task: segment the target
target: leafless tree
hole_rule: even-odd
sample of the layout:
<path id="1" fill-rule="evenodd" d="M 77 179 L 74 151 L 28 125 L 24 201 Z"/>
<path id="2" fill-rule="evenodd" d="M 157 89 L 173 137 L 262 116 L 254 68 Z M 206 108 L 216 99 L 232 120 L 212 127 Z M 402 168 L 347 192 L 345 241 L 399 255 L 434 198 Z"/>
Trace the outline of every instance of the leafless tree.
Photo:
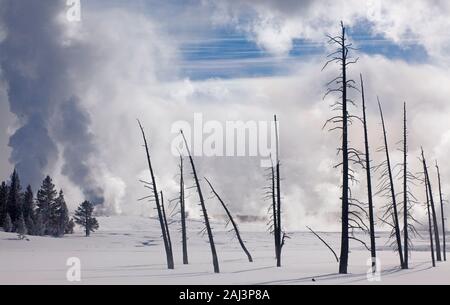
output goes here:
<path id="1" fill-rule="evenodd" d="M 174 269 L 174 262 L 173 255 L 171 247 L 169 243 L 168 234 L 165 223 L 162 208 L 160 202 L 156 181 L 152 165 L 151 160 L 148 143 L 146 138 L 144 129 L 139 121 L 138 122 L 139 126 L 142 133 L 142 135 L 146 152 L 147 161 L 151 178 L 151 182 L 142 181 L 146 186 L 146 188 L 150 189 L 152 193 L 151 195 L 143 198 L 141 200 L 147 199 L 151 200 L 155 202 L 162 233 L 163 240 L 167 259 L 167 263 L 168 269 Z"/>
<path id="2" fill-rule="evenodd" d="M 436 258 L 438 262 L 442 261 L 441 251 L 440 244 L 439 228 L 438 225 L 436 212 L 432 187 L 429 174 L 427 165 L 423 149 L 422 150 L 422 157 L 424 164 L 424 168 L 426 179 L 426 180 L 428 187 L 429 197 L 431 208 L 433 224 L 433 228 L 434 232 L 436 248 Z"/>
<path id="3" fill-rule="evenodd" d="M 346 29 L 341 21 L 341 34 L 334 36 L 328 35 L 328 43 L 336 47 L 335 51 L 328 55 L 328 60 L 322 69 L 333 63 L 338 65 L 341 73 L 327 84 L 328 88 L 324 98 L 330 94 L 337 93 L 339 96 L 338 100 L 330 106 L 333 111 L 339 112 L 339 114 L 327 120 L 324 127 L 328 125 L 334 125 L 328 130 L 333 131 L 337 130 L 341 132 L 342 136 L 342 144 L 338 151 L 342 156 L 342 162 L 335 167 L 342 168 L 342 195 L 341 199 L 342 205 L 342 214 L 341 219 L 342 223 L 341 242 L 341 250 L 339 268 L 339 273 L 343 274 L 347 274 L 348 268 L 349 240 L 356 237 L 349 235 L 350 227 L 362 227 L 359 219 L 359 215 L 355 216 L 356 212 L 352 221 L 350 217 L 352 213 L 350 210 L 351 202 L 351 197 L 350 182 L 355 178 L 354 173 L 350 168 L 349 163 L 353 160 L 359 163 L 361 161 L 359 152 L 349 146 L 349 127 L 352 123 L 352 119 L 357 118 L 349 113 L 349 105 L 356 106 L 353 100 L 348 97 L 348 89 L 357 89 L 355 81 L 348 78 L 347 72 L 349 66 L 357 62 L 358 58 L 352 58 L 350 52 L 353 48 L 351 43 L 349 43 L 346 34 Z"/>
<path id="4" fill-rule="evenodd" d="M 173 256 L 173 251 L 171 238 L 170 235 L 169 224 L 167 218 L 166 210 L 165 208 L 163 192 L 161 190 L 160 194 L 160 198 L 162 213 L 164 223 L 166 232 L 167 240 L 170 250 L 170 251 Z"/>
<path id="5" fill-rule="evenodd" d="M 374 274 L 376 271 L 376 257 L 377 259 L 376 250 L 375 222 L 374 206 L 373 202 L 372 179 L 371 171 L 372 169 L 371 164 L 369 142 L 367 121 L 366 110 L 365 94 L 364 89 L 364 83 L 362 74 L 360 75 L 361 85 L 362 102 L 363 110 L 363 119 L 365 146 L 365 155 L 364 157 L 367 180 L 369 218 L 370 245 L 372 261 L 372 270 Z"/>
<path id="6" fill-rule="evenodd" d="M 208 236 L 209 244 L 210 244 L 213 263 L 214 271 L 216 273 L 220 273 L 220 271 L 218 259 L 212 231 L 203 195 L 199 179 L 197 173 L 194 161 L 192 156 L 185 136 L 182 130 L 181 134 L 184 140 L 185 146 L 190 162 L 192 169 L 192 173 L 194 178 L 195 184 L 199 198 L 200 204 L 202 211 L 204 219 L 205 229 Z"/>
<path id="7" fill-rule="evenodd" d="M 441 211 L 442 223 L 443 245 L 443 256 L 445 262 L 446 260 L 446 223 L 444 205 L 444 201 L 443 197 L 441 179 L 440 170 L 437 162 L 436 161 L 436 165 L 438 177 L 439 190 L 440 200 Z"/>
<path id="8" fill-rule="evenodd" d="M 418 201 L 412 191 L 412 186 L 414 186 L 415 182 L 419 180 L 414 174 L 409 171 L 408 154 L 408 139 L 407 116 L 407 111 L 406 102 L 404 103 L 403 128 L 403 138 L 401 142 L 402 146 L 400 150 L 403 155 L 403 162 L 400 167 L 400 171 L 398 175 L 400 176 L 403 184 L 402 197 L 403 220 L 404 222 L 403 230 L 404 240 L 404 264 L 403 269 L 409 269 L 409 264 L 410 250 L 413 246 L 412 239 L 419 234 L 414 224 L 420 224 L 415 218 L 413 214 L 413 210 Z"/>
<path id="9" fill-rule="evenodd" d="M 399 254 L 400 266 L 404 268 L 404 255 L 402 246 L 401 233 L 399 221 L 399 217 L 396 194 L 394 185 L 394 181 L 389 149 L 385 122 L 380 101 L 378 100 L 379 109 L 380 113 L 383 132 L 384 146 L 379 149 L 379 151 L 384 151 L 386 158 L 376 169 L 381 170 L 381 178 L 377 188 L 379 189 L 378 194 L 388 199 L 388 203 L 383 208 L 384 212 L 381 218 L 382 222 L 390 226 L 392 229 L 390 237 L 395 239 L 394 243 Z"/>
<path id="10" fill-rule="evenodd" d="M 428 220 L 428 224 L 430 241 L 430 246 L 432 262 L 432 267 L 436 267 L 435 255 L 434 250 L 433 231 L 433 227 L 431 213 L 429 191 L 429 187 L 428 178 L 426 174 L 427 170 L 426 160 L 424 158 L 423 149 L 422 151 L 422 160 L 424 171 L 424 181 L 426 193 L 426 204 Z"/>
<path id="11" fill-rule="evenodd" d="M 185 195 L 184 172 L 184 164 L 183 157 L 184 156 L 180 155 L 180 166 L 179 164 L 180 172 L 180 187 L 179 200 L 181 220 L 182 240 L 183 262 L 183 264 L 188 264 L 189 262 L 188 258 L 187 237 L 186 218 Z"/>
<path id="12" fill-rule="evenodd" d="M 239 229 L 228 208 L 224 202 L 218 194 L 210 182 L 206 177 L 205 179 L 206 181 L 210 187 L 210 188 L 212 192 L 219 201 L 224 209 L 227 215 L 228 219 L 227 226 L 230 222 L 232 226 L 237 238 L 240 245 L 246 255 L 247 255 L 249 262 L 253 262 L 253 259 L 251 255 L 247 249 L 243 240 L 241 237 Z"/>

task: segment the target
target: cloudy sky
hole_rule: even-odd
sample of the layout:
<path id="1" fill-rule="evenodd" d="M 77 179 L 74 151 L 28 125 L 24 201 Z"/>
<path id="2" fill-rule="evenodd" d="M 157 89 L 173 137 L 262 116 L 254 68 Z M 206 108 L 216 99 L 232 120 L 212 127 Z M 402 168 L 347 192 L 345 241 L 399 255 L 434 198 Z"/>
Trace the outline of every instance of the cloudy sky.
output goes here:
<path id="1" fill-rule="evenodd" d="M 328 106 L 333 100 L 332 96 L 323 101 L 327 82 L 336 76 L 337 66 L 321 71 L 329 50 L 325 34 L 338 34 L 341 19 L 348 28 L 349 38 L 358 49 L 354 54 L 360 62 L 350 68 L 349 75 L 357 80 L 362 72 L 366 83 L 371 141 L 374 163 L 382 161 L 383 155 L 374 151 L 382 144 L 376 100 L 378 94 L 384 106 L 392 153 L 395 161 L 399 161 L 403 102 L 407 101 L 409 114 L 410 156 L 412 171 L 420 171 L 419 150 L 422 144 L 430 162 L 441 161 L 445 193 L 450 193 L 450 169 L 446 163 L 450 146 L 449 68 L 450 62 L 450 3 L 446 1 L 359 1 L 236 0 L 232 1 L 197 0 L 177 1 L 132 0 L 81 0 L 81 22 L 70 22 L 66 16 L 69 9 L 65 0 L 0 0 L 0 177 L 6 179 L 14 166 L 18 167 L 25 182 L 36 185 L 44 174 L 51 174 L 59 187 L 63 188 L 72 208 L 86 197 L 103 202 L 108 211 L 146 215 L 153 213 L 152 204 L 136 201 L 147 193 L 138 180 L 148 176 L 136 118 L 142 120 L 148 134 L 159 184 L 169 198 L 175 198 L 177 190 L 177 158 L 171 154 L 172 124 L 181 120 L 193 123 L 195 113 L 201 113 L 205 121 L 270 121 L 275 113 L 280 121 L 284 213 L 287 230 L 303 229 L 305 224 L 330 229 L 339 227 L 339 194 L 340 172 L 332 166 L 339 162 L 336 153 L 340 135 L 322 130 L 323 123 L 332 115 Z M 197 161 L 201 175 L 211 179 L 236 214 L 264 216 L 270 203 L 264 200 L 265 170 L 259 166 L 259 158 L 243 157 L 198 157 Z M 350 131 L 353 146 L 361 147 L 361 126 L 355 124 Z M 364 200 L 365 177 L 359 172 L 361 183 L 354 186 L 355 194 Z M 199 215 L 194 192 L 189 196 L 191 216 Z M 221 213 L 217 202 L 210 200 L 208 204 L 214 216 Z M 376 198 L 378 208 L 384 203 L 382 198 Z M 416 188 L 417 196 L 421 199 L 422 189 Z M 423 214 L 423 208 L 419 206 L 416 213 Z M 352 109 L 358 115 L 361 107 Z"/>

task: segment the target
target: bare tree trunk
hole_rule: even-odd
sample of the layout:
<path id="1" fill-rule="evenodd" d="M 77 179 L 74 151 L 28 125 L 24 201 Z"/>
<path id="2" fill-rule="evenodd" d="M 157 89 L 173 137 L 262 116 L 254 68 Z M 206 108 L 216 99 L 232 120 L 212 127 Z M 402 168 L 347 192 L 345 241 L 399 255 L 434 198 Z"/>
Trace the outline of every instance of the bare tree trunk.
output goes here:
<path id="1" fill-rule="evenodd" d="M 341 248 L 339 272 L 341 274 L 347 274 L 348 272 L 349 237 L 349 165 L 348 142 L 348 121 L 347 98 L 347 73 L 346 69 L 347 65 L 347 49 L 344 47 L 346 43 L 346 30 L 342 23 L 342 35 L 341 39 L 342 49 L 342 79 L 343 83 L 342 96 L 342 157 L 343 159 L 342 164 L 343 168 L 342 172 L 343 176 L 342 193 L 342 214 L 341 218 L 342 224 Z"/>
<path id="2" fill-rule="evenodd" d="M 279 247 L 280 241 L 279 239 L 280 237 L 278 233 L 278 224 L 277 217 L 278 219 L 277 208 L 276 186 L 276 184 L 275 167 L 272 161 L 271 176 L 271 192 L 272 202 L 273 224 L 273 228 L 275 247 L 275 254 L 277 262 L 279 253 L 278 249 Z"/>
<path id="3" fill-rule="evenodd" d="M 426 198 L 428 220 L 429 228 L 430 243 L 432 262 L 432 266 L 436 268 L 435 255 L 434 251 L 433 230 L 431 215 L 430 204 L 429 194 L 428 183 L 428 179 L 426 173 L 427 166 L 426 165 L 425 159 L 422 159 L 424 168 L 425 178 Z"/>
<path id="4" fill-rule="evenodd" d="M 400 261 L 400 265 L 403 269 L 404 265 L 403 249 L 402 247 L 401 234 L 399 222 L 398 211 L 396 196 L 392 171 L 391 164 L 389 149 L 388 144 L 387 135 L 384 118 L 382 109 L 380 101 L 378 101 L 381 118 L 384 138 L 384 142 L 386 158 L 388 174 L 389 178 L 389 185 L 391 193 L 393 213 L 392 214 L 394 225 L 396 239 L 398 250 Z"/>
<path id="5" fill-rule="evenodd" d="M 436 249 L 436 258 L 438 262 L 442 261 L 440 243 L 439 229 L 437 219 L 436 211 L 434 202 L 434 198 L 429 174 L 428 169 L 426 165 L 426 158 L 425 160 L 423 149 L 422 151 L 422 157 L 424 161 L 425 165 L 425 174 L 427 179 L 429 195 L 429 198 L 431 205 L 432 216 L 434 233 L 435 237 Z"/>
<path id="6" fill-rule="evenodd" d="M 276 141 L 276 184 L 277 206 L 277 210 L 276 208 L 277 216 L 277 229 L 276 231 L 278 243 L 277 251 L 278 249 L 277 260 L 277 267 L 281 267 L 281 256 L 282 248 L 284 244 L 282 241 L 282 236 L 281 213 L 281 186 L 280 169 L 279 146 L 279 138 L 278 125 L 277 116 L 274 116 L 275 127 Z"/>
<path id="7" fill-rule="evenodd" d="M 182 228 L 182 242 L 183 260 L 183 264 L 189 264 L 188 256 L 187 241 L 186 217 L 185 200 L 184 176 L 184 174 L 183 158 L 181 155 L 180 157 L 180 199 L 179 197 L 180 203 L 181 224 Z"/>
<path id="8" fill-rule="evenodd" d="M 199 181 L 195 166 L 194 161 L 192 156 L 186 139 L 183 132 L 181 130 L 181 134 L 184 140 L 184 141 L 191 165 L 198 194 L 203 215 L 210 246 L 211 250 L 212 257 L 214 270 L 215 273 L 220 273 L 219 263 L 218 261 L 217 254 L 213 237 L 212 229 L 211 228 L 207 211 L 203 195 Z"/>
<path id="9" fill-rule="evenodd" d="M 443 243 L 443 256 L 445 262 L 446 260 L 446 233 L 445 218 L 444 203 L 442 191 L 441 179 L 440 170 L 438 165 L 436 162 L 436 165 L 438 176 L 439 189 L 440 199 L 441 212 L 442 222 Z"/>
<path id="10" fill-rule="evenodd" d="M 315 232 L 309 227 L 307 227 L 309 231 L 311 231 L 324 245 L 325 243 L 325 245 L 333 254 L 337 262 L 339 262 L 339 259 L 336 253 L 330 245 L 322 238 Z"/>
<path id="11" fill-rule="evenodd" d="M 163 218 L 166 232 L 168 245 L 169 245 L 170 253 L 170 254 L 173 258 L 173 253 L 172 244 L 171 240 L 169 227 L 166 215 L 165 207 L 164 202 L 163 192 L 161 190 L 160 194 L 161 198 L 161 205 Z"/>
<path id="12" fill-rule="evenodd" d="M 372 187 L 371 164 L 367 123 L 365 97 L 364 88 L 364 84 L 362 74 L 360 75 L 361 83 L 361 87 L 363 110 L 363 123 L 364 127 L 365 147 L 365 164 L 367 179 L 368 198 L 369 210 L 369 220 L 370 238 L 371 244 L 372 268 L 373 273 L 377 272 L 376 271 L 376 257 L 377 259 L 376 250 L 375 225 L 374 217 L 374 213 L 373 196 Z"/>
<path id="13" fill-rule="evenodd" d="M 149 149 L 147 141 L 144 130 L 140 122 L 138 121 L 139 126 L 141 130 L 144 142 L 146 153 L 148 165 L 151 177 L 151 188 L 153 192 L 153 197 L 155 201 L 159 220 L 161 228 L 165 249 L 167 259 L 167 263 L 168 269 L 174 269 L 174 263 L 173 256 L 171 252 L 171 248 L 168 242 L 166 228 L 164 222 L 162 211 L 160 203 L 159 198 L 157 187 L 150 156 Z"/>
<path id="14" fill-rule="evenodd" d="M 404 216 L 404 264 L 403 269 L 409 269 L 409 231 L 408 222 L 409 214 L 408 199 L 407 174 L 408 176 L 407 165 L 408 167 L 407 158 L 408 154 L 407 139 L 407 118 L 406 103 L 404 103 L 404 122 L 403 155 L 404 158 L 403 163 L 403 194 Z"/>
<path id="15" fill-rule="evenodd" d="M 238 227 L 231 214 L 228 208 L 216 191 L 210 182 L 207 178 L 205 178 L 212 191 L 219 201 L 223 207 L 232 225 L 235 232 L 240 245 L 246 255 L 247 255 L 249 262 L 253 262 L 252 256 L 251 255 L 247 249 L 241 237 Z"/>

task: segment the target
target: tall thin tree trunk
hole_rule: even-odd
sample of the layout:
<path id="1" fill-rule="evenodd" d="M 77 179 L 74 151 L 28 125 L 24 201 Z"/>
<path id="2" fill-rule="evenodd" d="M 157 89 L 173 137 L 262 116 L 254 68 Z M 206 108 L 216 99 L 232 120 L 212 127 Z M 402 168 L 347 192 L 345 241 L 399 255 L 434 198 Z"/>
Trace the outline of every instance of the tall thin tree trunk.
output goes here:
<path id="1" fill-rule="evenodd" d="M 277 207 L 276 186 L 275 167 L 272 160 L 271 175 L 271 191 L 272 202 L 273 224 L 274 240 L 275 244 L 275 254 L 277 262 L 278 260 L 278 256 L 279 254 L 278 247 L 280 243 L 278 231 L 278 224 L 277 217 L 278 219 L 277 211 Z"/>
<path id="2" fill-rule="evenodd" d="M 190 151 L 187 141 L 184 135 L 183 131 L 181 131 L 181 134 L 184 140 L 184 141 L 191 165 L 198 194 L 204 218 L 204 220 L 211 250 L 212 257 L 214 270 L 215 273 L 220 273 L 219 263 L 218 260 L 212 230 L 210 224 L 208 215 L 203 195 L 199 181 L 193 158 Z"/>
<path id="3" fill-rule="evenodd" d="M 253 262 L 252 256 L 251 255 L 247 249 L 241 237 L 238 227 L 231 214 L 228 208 L 216 191 L 208 179 L 205 178 L 206 182 L 207 182 L 211 189 L 211 190 L 219 201 L 224 209 L 232 225 L 239 243 L 245 254 L 247 255 L 249 262 Z"/>
<path id="4" fill-rule="evenodd" d="M 181 224 L 182 228 L 182 242 L 183 260 L 183 264 L 189 264 L 188 256 L 187 241 L 186 217 L 185 197 L 184 176 L 184 165 L 183 158 L 184 157 L 180 156 L 180 199 L 179 197 L 180 203 Z"/>
<path id="5" fill-rule="evenodd" d="M 439 189 L 440 201 L 441 211 L 442 223 L 443 243 L 443 256 L 445 262 L 446 260 L 446 231 L 445 218 L 444 203 L 442 191 L 441 179 L 440 170 L 438 165 L 436 162 L 436 165 L 438 176 Z"/>
<path id="6" fill-rule="evenodd" d="M 172 242 L 171 241 L 170 232 L 168 223 L 166 213 L 164 202 L 163 192 L 161 190 L 160 194 L 161 198 L 161 204 L 163 219 L 164 221 L 167 238 L 168 243 L 170 251 L 170 255 L 173 256 Z"/>
<path id="7" fill-rule="evenodd" d="M 159 196 L 157 188 L 156 181 L 154 174 L 150 156 L 149 149 L 147 141 L 144 130 L 140 122 L 138 121 L 139 126 L 141 130 L 144 142 L 149 170 L 152 182 L 151 183 L 152 189 L 157 211 L 163 238 L 165 249 L 167 259 L 167 263 L 168 269 L 174 269 L 174 264 L 173 255 L 171 254 L 171 250 L 168 242 L 166 229 L 165 226 L 161 207 L 159 199 Z"/>
<path id="8" fill-rule="evenodd" d="M 281 267 L 281 254 L 283 245 L 282 241 L 281 208 L 281 187 L 280 168 L 279 145 L 279 136 L 277 116 L 275 114 L 274 119 L 275 123 L 276 145 L 276 183 L 277 205 L 277 236 L 278 244 L 277 267 Z"/>
<path id="9" fill-rule="evenodd" d="M 371 165 L 369 143 L 367 121 L 366 112 L 366 108 L 363 77 L 361 73 L 360 77 L 361 81 L 361 87 L 363 110 L 363 123 L 364 127 L 365 149 L 365 163 L 367 179 L 368 198 L 369 210 L 369 222 L 370 236 L 371 246 L 372 266 L 372 270 L 374 274 L 376 271 L 376 264 L 377 260 L 376 249 L 375 226 L 374 216 L 373 193 L 372 188 Z"/>
<path id="10" fill-rule="evenodd" d="M 404 216 L 404 264 L 403 269 L 409 269 L 409 233 L 408 220 L 409 216 L 408 197 L 407 174 L 408 176 L 407 165 L 408 167 L 407 159 L 408 155 L 407 136 L 407 116 L 406 103 L 404 103 L 404 122 L 403 155 L 404 158 L 403 163 L 403 194 Z"/>
<path id="11" fill-rule="evenodd" d="M 346 30 L 342 23 L 342 34 L 341 38 L 342 50 L 342 84 L 343 82 L 342 91 L 342 156 L 343 160 L 342 164 L 343 168 L 342 172 L 343 176 L 342 193 L 342 214 L 341 218 L 342 224 L 341 248 L 339 272 L 341 274 L 347 274 L 348 272 L 349 237 L 349 165 L 348 142 L 348 130 L 347 89 L 347 73 L 346 69 L 347 65 L 347 49 L 344 47 L 346 43 Z"/>
<path id="12" fill-rule="evenodd" d="M 422 152 L 422 157 L 424 161 L 425 165 L 425 172 L 427 179 L 429 195 L 431 206 L 433 225 L 435 239 L 436 249 L 436 258 L 438 262 L 442 261 L 440 243 L 439 229 L 438 225 L 436 212 L 432 187 L 429 174 L 428 169 L 426 166 L 426 160 L 424 156 L 423 149 Z"/>
<path id="13" fill-rule="evenodd" d="M 393 174 L 392 172 L 390 156 L 388 144 L 387 135 L 384 118 L 382 109 L 380 101 L 378 101 L 382 124 L 384 139 L 387 167 L 389 177 L 389 181 L 391 194 L 393 211 L 392 215 L 394 224 L 396 240 L 397 244 L 400 261 L 400 265 L 403 269 L 404 265 L 403 249 L 402 247 L 401 234 L 399 222 L 398 211 L 396 196 L 394 185 Z"/>
<path id="14" fill-rule="evenodd" d="M 433 231 L 432 221 L 431 216 L 430 203 L 429 194 L 428 183 L 428 179 L 426 173 L 425 174 L 425 182 L 426 194 L 427 208 L 428 222 L 429 226 L 430 246 L 431 250 L 432 266 L 436 268 L 435 255 L 434 250 Z M 425 159 L 423 159 L 423 164 L 425 172 L 427 167 L 426 164 Z"/>

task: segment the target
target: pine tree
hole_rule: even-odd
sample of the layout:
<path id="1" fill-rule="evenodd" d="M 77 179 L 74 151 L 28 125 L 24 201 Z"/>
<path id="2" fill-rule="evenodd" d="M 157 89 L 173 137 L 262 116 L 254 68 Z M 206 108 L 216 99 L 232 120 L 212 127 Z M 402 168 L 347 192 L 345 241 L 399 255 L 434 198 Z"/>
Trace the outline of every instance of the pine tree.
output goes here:
<path id="1" fill-rule="evenodd" d="M 5 182 L 1 182 L 3 183 L 0 186 L 0 227 L 2 227 L 6 216 L 7 210 L 7 205 L 8 191 L 8 187 L 6 183 Z"/>
<path id="2" fill-rule="evenodd" d="M 51 207 L 51 214 L 49 223 L 51 234 L 56 237 L 60 237 L 64 235 L 66 230 L 66 227 L 69 221 L 68 211 L 66 203 L 64 197 L 63 191 L 61 190 L 58 197 L 55 200 L 55 201 Z"/>
<path id="3" fill-rule="evenodd" d="M 14 226 L 15 227 L 15 231 L 18 233 L 19 239 L 24 239 L 26 234 L 28 234 L 27 228 L 24 219 L 23 214 L 21 214 L 18 218 Z"/>
<path id="4" fill-rule="evenodd" d="M 55 185 L 52 182 L 52 180 L 48 175 L 44 180 L 40 189 L 37 194 L 37 214 L 40 215 L 42 223 L 42 230 L 43 234 L 52 234 L 51 230 L 51 226 L 50 222 L 52 217 L 52 209 L 55 203 L 57 193 L 55 189 Z"/>
<path id="5" fill-rule="evenodd" d="M 36 232 L 36 228 L 35 223 L 32 217 L 30 216 L 28 216 L 25 220 L 25 224 L 29 235 L 37 235 Z"/>
<path id="6" fill-rule="evenodd" d="M 8 233 L 13 231 L 13 226 L 10 215 L 8 214 L 10 213 L 7 213 L 4 220 L 3 225 L 4 231 Z"/>
<path id="7" fill-rule="evenodd" d="M 35 215 L 34 216 L 35 206 L 34 197 L 33 192 L 31 186 L 28 186 L 23 196 L 23 216 L 25 220 L 29 218 L 33 219 Z"/>
<path id="8" fill-rule="evenodd" d="M 35 217 L 34 224 L 33 236 L 41 236 L 45 235 L 45 227 L 43 217 L 41 214 L 37 213 Z"/>
<path id="9" fill-rule="evenodd" d="M 17 170 L 15 170 L 11 176 L 11 180 L 9 189 L 8 193 L 7 206 L 7 210 L 11 219 L 11 221 L 14 225 L 22 213 L 21 189 L 19 176 Z M 15 229 L 13 226 L 13 230 Z"/>
<path id="10" fill-rule="evenodd" d="M 85 231 L 86 237 L 89 237 L 91 232 L 93 232 L 99 228 L 99 225 L 97 221 L 92 215 L 94 210 L 94 206 L 88 201 L 84 201 L 78 208 L 75 213 L 75 223 L 83 227 Z"/>
<path id="11" fill-rule="evenodd" d="M 65 234 L 72 234 L 74 233 L 75 223 L 73 218 L 71 218 L 68 222 L 65 229 Z"/>

